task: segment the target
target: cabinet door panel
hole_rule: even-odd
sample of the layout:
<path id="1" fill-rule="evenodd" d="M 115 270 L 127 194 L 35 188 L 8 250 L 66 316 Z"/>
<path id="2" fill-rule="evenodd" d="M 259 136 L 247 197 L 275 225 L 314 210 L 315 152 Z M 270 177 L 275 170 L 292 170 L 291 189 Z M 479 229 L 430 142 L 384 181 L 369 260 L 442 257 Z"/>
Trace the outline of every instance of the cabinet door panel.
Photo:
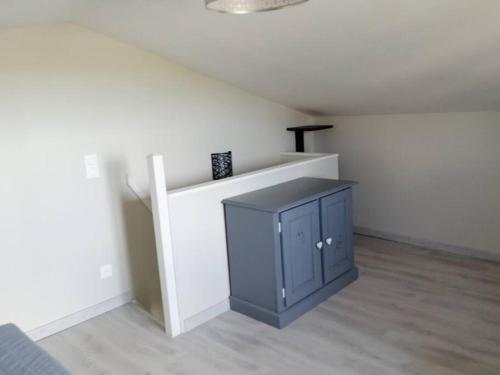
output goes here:
<path id="1" fill-rule="evenodd" d="M 322 231 L 325 244 L 323 254 L 323 263 L 325 283 L 329 283 L 353 267 L 352 230 L 352 210 L 351 206 L 352 198 L 351 189 L 349 189 L 321 199 L 322 223 Z"/>
<path id="2" fill-rule="evenodd" d="M 320 227 L 319 204 L 318 200 L 285 212 L 281 214 L 282 230 L 282 246 L 284 278 L 286 293 L 285 306 L 290 306 L 317 290 L 322 286 L 321 250 L 316 247 L 320 240 Z"/>

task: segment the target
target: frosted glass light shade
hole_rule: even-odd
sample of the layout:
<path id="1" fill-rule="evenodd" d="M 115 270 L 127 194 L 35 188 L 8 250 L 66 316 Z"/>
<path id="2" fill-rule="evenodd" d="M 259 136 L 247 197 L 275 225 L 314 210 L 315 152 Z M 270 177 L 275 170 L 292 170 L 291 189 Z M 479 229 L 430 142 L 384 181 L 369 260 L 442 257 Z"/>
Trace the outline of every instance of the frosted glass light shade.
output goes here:
<path id="1" fill-rule="evenodd" d="M 213 10 L 226 13 L 239 14 L 243 14 L 273 10 L 292 5 L 296 5 L 307 1 L 309 0 L 206 0 L 206 5 L 207 9 Z"/>

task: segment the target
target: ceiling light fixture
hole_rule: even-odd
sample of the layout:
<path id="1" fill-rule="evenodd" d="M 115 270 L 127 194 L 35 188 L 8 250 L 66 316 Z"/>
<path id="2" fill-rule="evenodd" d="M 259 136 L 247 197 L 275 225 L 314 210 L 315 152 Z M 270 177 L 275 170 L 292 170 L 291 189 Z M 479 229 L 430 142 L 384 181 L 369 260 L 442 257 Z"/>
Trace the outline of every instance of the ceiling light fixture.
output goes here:
<path id="1" fill-rule="evenodd" d="M 306 2 L 307 0 L 205 0 L 207 9 L 225 13 L 238 14 L 244 14 L 274 10 Z"/>

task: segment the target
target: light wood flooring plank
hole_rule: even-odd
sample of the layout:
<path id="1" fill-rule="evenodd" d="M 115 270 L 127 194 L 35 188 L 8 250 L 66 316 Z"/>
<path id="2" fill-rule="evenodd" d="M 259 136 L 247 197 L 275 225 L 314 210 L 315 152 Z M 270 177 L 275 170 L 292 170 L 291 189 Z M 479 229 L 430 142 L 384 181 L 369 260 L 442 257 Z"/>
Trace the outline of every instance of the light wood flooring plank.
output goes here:
<path id="1" fill-rule="evenodd" d="M 358 236 L 356 240 L 356 259 L 360 269 L 360 279 L 283 330 L 277 330 L 233 312 L 229 312 L 176 339 L 166 338 L 155 322 L 133 305 L 128 305 L 84 323 L 44 340 L 39 343 L 76 375 L 92 374 L 126 375 L 152 374 L 205 375 L 217 374 L 294 375 L 306 374 L 357 375 L 500 375 L 500 264 L 435 252 L 393 242 Z"/>

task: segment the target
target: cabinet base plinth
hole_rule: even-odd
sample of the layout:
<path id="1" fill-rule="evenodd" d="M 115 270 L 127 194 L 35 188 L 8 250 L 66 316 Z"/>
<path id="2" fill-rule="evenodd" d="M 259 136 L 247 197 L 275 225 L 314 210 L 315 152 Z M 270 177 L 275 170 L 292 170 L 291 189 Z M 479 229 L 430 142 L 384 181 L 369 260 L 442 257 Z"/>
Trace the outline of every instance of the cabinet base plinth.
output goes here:
<path id="1" fill-rule="evenodd" d="M 245 301 L 233 296 L 230 297 L 230 302 L 231 310 L 238 312 L 274 327 L 282 329 L 301 316 L 343 289 L 358 278 L 358 269 L 354 266 L 352 269 L 307 297 L 280 313 L 274 312 Z"/>

